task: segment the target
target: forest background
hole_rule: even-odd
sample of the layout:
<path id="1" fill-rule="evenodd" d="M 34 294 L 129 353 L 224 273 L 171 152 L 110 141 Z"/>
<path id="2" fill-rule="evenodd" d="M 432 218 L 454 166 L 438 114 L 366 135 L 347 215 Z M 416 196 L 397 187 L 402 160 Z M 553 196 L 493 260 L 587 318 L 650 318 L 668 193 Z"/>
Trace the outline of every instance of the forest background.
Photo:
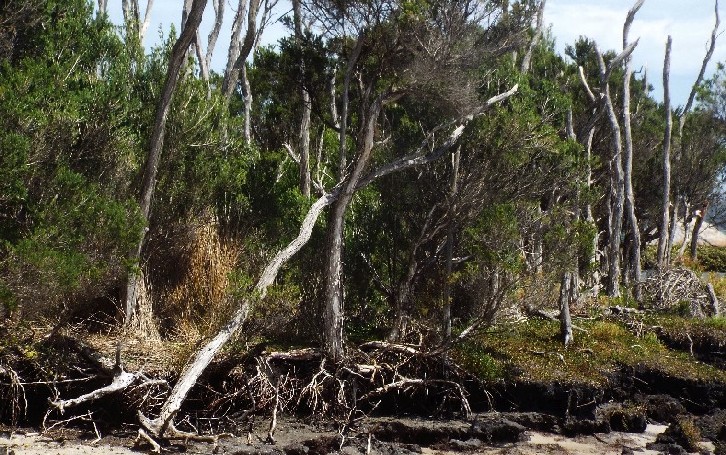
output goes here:
<path id="1" fill-rule="evenodd" d="M 634 70 L 630 57 L 639 44 L 627 34 L 642 1 L 636 2 L 625 21 L 622 46 L 611 51 L 584 37 L 566 46 L 562 57 L 544 26 L 545 1 L 452 0 L 294 1 L 285 22 L 291 33 L 274 48 L 259 45 L 274 11 L 270 0 L 241 0 L 234 16 L 224 69 L 210 70 L 211 54 L 222 26 L 223 1 L 187 0 L 179 12 L 182 24 L 149 52 L 141 45 L 150 28 L 138 1 L 123 0 L 124 27 L 108 23 L 103 0 L 96 6 L 82 0 L 5 2 L 0 8 L 0 112 L 0 299 L 5 317 L 20 324 L 79 325 L 110 334 L 123 327 L 125 336 L 205 345 L 190 361 L 191 383 L 180 382 L 170 400 L 181 399 L 214 356 L 232 337 L 319 346 L 333 362 L 346 358 L 346 343 L 372 339 L 447 345 L 499 319 L 549 306 L 559 307 L 558 294 L 563 278 L 575 279 L 577 294 L 645 305 L 652 297 L 641 286 L 644 269 L 665 270 L 675 263 L 699 264 L 698 236 L 706 212 L 722 205 L 726 104 L 726 67 L 704 76 L 720 33 L 717 4 L 712 35 L 702 53 L 701 70 L 683 107 L 654 96 L 653 85 L 669 86 L 669 46 L 663 48 L 664 72 L 658 76 Z M 215 10 L 216 25 L 207 38 L 198 31 L 205 8 Z M 693 236 L 677 246 L 673 236 L 678 225 Z M 164 427 L 179 408 L 162 410 Z"/>

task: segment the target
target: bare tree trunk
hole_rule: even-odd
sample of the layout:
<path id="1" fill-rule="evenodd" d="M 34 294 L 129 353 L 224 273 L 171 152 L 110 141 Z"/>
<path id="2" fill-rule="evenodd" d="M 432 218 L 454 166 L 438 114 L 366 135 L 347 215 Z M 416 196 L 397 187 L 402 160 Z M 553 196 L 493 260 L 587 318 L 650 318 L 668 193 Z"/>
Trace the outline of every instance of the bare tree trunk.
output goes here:
<path id="1" fill-rule="evenodd" d="M 252 103 L 253 99 L 247 71 L 246 64 L 244 64 L 241 71 L 244 106 L 244 135 L 246 143 L 251 143 L 251 119 Z"/>
<path id="2" fill-rule="evenodd" d="M 674 198 L 675 203 L 673 205 L 671 209 L 672 213 L 670 224 L 670 230 L 668 239 L 668 243 L 666 251 L 667 259 L 667 263 L 670 264 L 672 260 L 672 250 L 675 240 L 675 236 L 677 231 L 678 223 L 678 208 L 682 198 L 683 197 L 679 195 Z"/>
<path id="3" fill-rule="evenodd" d="M 157 104 L 154 124 L 150 141 L 150 149 L 145 167 L 140 199 L 140 208 L 143 216 L 148 224 L 158 168 L 163 146 L 165 127 L 170 105 L 178 80 L 179 73 L 183 65 L 186 52 L 193 40 L 202 17 L 207 0 L 194 0 L 188 19 L 187 25 L 180 35 L 173 47 L 168 67 L 165 84 Z M 143 277 L 138 276 L 136 272 L 129 272 L 125 308 L 126 319 L 125 324 L 129 327 L 134 318 L 129 316 L 135 314 L 140 318 L 151 317 L 136 313 L 137 296 L 139 295 L 138 286 L 143 285 Z M 132 264 L 139 264 L 141 249 L 145 239 L 145 230 L 137 248 L 132 251 L 129 258 Z M 129 292 L 132 286 L 138 289 Z"/>
<path id="4" fill-rule="evenodd" d="M 329 223 L 327 245 L 328 257 L 326 265 L 326 301 L 324 317 L 325 352 L 334 363 L 343 358 L 343 316 L 342 251 L 344 242 L 343 237 L 344 217 L 363 172 L 369 161 L 373 150 L 375 127 L 383 105 L 384 94 L 378 96 L 366 110 L 366 115 L 361 133 L 361 143 L 356 161 L 352 171 L 344 182 L 340 196 L 332 207 Z"/>
<path id="5" fill-rule="evenodd" d="M 239 74 L 234 72 L 234 66 L 240 54 L 241 39 L 243 28 L 244 20 L 246 16 L 247 0 L 239 0 L 237 11 L 233 20 L 228 56 L 223 80 L 222 89 L 223 93 L 229 92 L 230 96 L 236 86 Z"/>
<path id="6" fill-rule="evenodd" d="M 639 226 L 635 210 L 635 203 L 632 176 L 633 149 L 630 106 L 631 97 L 630 90 L 632 76 L 631 59 L 629 55 L 624 60 L 625 66 L 622 97 L 623 101 L 623 121 L 624 147 L 624 177 L 625 207 L 631 232 L 631 244 L 630 267 L 633 278 L 633 293 L 636 301 L 641 301 L 641 244 Z M 645 0 L 638 0 L 628 14 L 623 29 L 623 50 L 627 48 L 629 44 L 628 40 L 629 30 L 635 15 L 643 4 Z"/>
<path id="7" fill-rule="evenodd" d="M 452 169 L 450 195 L 449 194 L 450 201 L 448 209 L 448 223 L 446 245 L 446 264 L 444 288 L 443 303 L 443 329 L 444 339 L 448 342 L 451 338 L 452 331 L 451 308 L 451 281 L 455 232 L 456 226 L 456 201 L 458 190 L 458 183 L 460 156 L 460 146 L 452 155 Z"/>
<path id="8" fill-rule="evenodd" d="M 147 4 L 146 7 L 143 21 L 140 25 L 139 30 L 139 41 L 142 45 L 146 33 L 150 24 L 150 20 L 151 18 L 150 14 L 153 4 L 153 0 L 147 0 Z"/>
<path id="9" fill-rule="evenodd" d="M 257 19 L 261 4 L 261 0 L 250 0 L 247 15 L 247 26 L 245 36 L 240 45 L 239 37 L 240 37 L 246 4 L 246 0 L 240 0 L 238 12 L 233 25 L 233 32 L 230 45 L 230 51 L 228 57 L 227 68 L 222 85 L 222 92 L 228 103 L 238 82 L 241 71 L 244 71 L 246 61 L 252 51 L 257 40 L 259 31 L 257 24 Z"/>
<path id="10" fill-rule="evenodd" d="M 672 123 L 672 115 L 670 101 L 670 86 L 669 82 L 670 68 L 670 56 L 672 44 L 672 38 L 669 34 L 667 41 L 664 62 L 663 75 L 664 97 L 664 106 L 666 118 L 666 125 L 664 135 L 663 158 L 663 178 L 662 217 L 659 231 L 658 252 L 657 261 L 659 269 L 664 269 L 668 263 L 668 252 L 669 244 L 668 239 L 670 207 L 671 207 L 670 198 L 671 170 L 670 158 Z"/>
<path id="11" fill-rule="evenodd" d="M 201 37 L 199 31 L 197 31 L 193 45 L 195 49 L 195 51 L 199 66 L 201 79 L 208 83 L 210 75 L 209 74 L 209 68 L 207 67 L 206 58 L 202 48 Z"/>
<path id="12" fill-rule="evenodd" d="M 299 184 L 300 190 L 305 198 L 310 198 L 311 186 L 310 161 L 310 136 L 311 108 L 312 110 L 310 95 L 304 81 L 305 69 L 305 60 L 301 52 L 300 70 L 303 77 L 300 86 L 302 105 L 302 116 L 300 126 L 298 141 L 298 149 L 300 158 L 299 167 Z M 295 35 L 298 45 L 302 45 L 303 37 L 302 21 L 301 0 L 292 0 L 293 6 Z"/>
<path id="13" fill-rule="evenodd" d="M 529 72 L 531 65 L 531 61 L 534 50 L 541 39 L 543 28 L 544 9 L 545 9 L 546 0 L 541 0 L 538 9 L 536 26 L 534 33 L 520 67 L 520 72 L 525 73 Z"/>
<path id="14" fill-rule="evenodd" d="M 354 70 L 359 58 L 365 38 L 366 37 L 362 34 L 357 37 L 356 45 L 348 59 L 346 72 L 344 77 L 344 81 L 341 105 L 339 136 L 339 152 L 338 175 L 339 182 L 344 178 L 347 166 L 347 122 L 349 102 L 350 84 Z"/>
<path id="15" fill-rule="evenodd" d="M 220 31 L 223 24 L 225 4 L 225 0 L 212 0 L 212 4 L 215 12 L 215 22 L 211 31 L 208 37 L 207 48 L 205 58 L 205 63 L 207 68 L 210 68 L 213 54 Z"/>
<path id="16" fill-rule="evenodd" d="M 612 135 L 611 184 L 612 193 L 610 223 L 608 233 L 608 259 L 609 265 L 607 285 L 607 292 L 610 297 L 620 297 L 620 292 L 619 282 L 620 278 L 620 252 L 622 229 L 622 221 L 624 210 L 624 181 L 622 163 L 622 147 L 620 129 L 610 95 L 609 84 L 605 81 L 605 96 L 608 115 L 610 120 Z M 600 73 L 605 74 L 604 68 Z"/>
<path id="17" fill-rule="evenodd" d="M 127 32 L 127 37 L 132 35 L 135 39 L 139 37 L 140 17 L 138 0 L 122 0 L 122 11 Z"/>
<path id="18" fill-rule="evenodd" d="M 709 201 L 705 201 L 699 211 L 696 211 L 695 218 L 694 226 L 692 234 L 691 239 L 690 253 L 693 260 L 697 260 L 697 247 L 701 229 L 708 210 Z"/>
<path id="19" fill-rule="evenodd" d="M 563 342 L 566 347 L 574 341 L 570 311 L 570 305 L 575 298 L 578 286 L 576 273 L 566 272 L 563 276 L 561 284 L 559 300 L 560 308 L 560 329 Z"/>
<path id="20" fill-rule="evenodd" d="M 622 137 L 620 127 L 612 101 L 609 85 L 609 78 L 612 72 L 613 68 L 629 56 L 637 45 L 637 40 L 630 44 L 606 66 L 599 49 L 595 45 L 600 71 L 601 91 L 611 127 L 613 150 L 611 164 L 611 189 L 612 199 L 609 229 L 609 243 L 608 252 L 609 270 L 607 284 L 607 292 L 610 297 L 620 297 L 619 279 L 620 275 L 620 249 L 625 198 L 624 177 L 622 157 Z M 634 15 L 628 14 L 626 21 L 632 21 Z"/>
<path id="21" fill-rule="evenodd" d="M 593 238 L 592 253 L 589 262 L 592 264 L 598 264 L 588 281 L 593 296 L 598 296 L 600 288 L 600 266 L 599 261 L 600 257 L 599 252 L 599 233 L 593 214 L 592 205 L 588 202 L 585 207 L 585 219 L 596 228 L 596 232 Z M 593 183 L 592 170 L 592 145 L 595 129 L 594 121 L 586 130 L 584 140 L 576 137 L 582 144 L 584 142 L 586 162 L 586 183 L 589 191 L 592 187 Z M 593 118 L 598 112 L 598 101 L 590 88 L 585 75 L 583 67 L 579 67 L 578 72 L 580 80 L 584 87 L 589 100 L 592 106 L 592 112 Z"/>
<path id="22" fill-rule="evenodd" d="M 98 0 L 98 4 L 97 17 L 101 17 L 107 14 L 107 0 Z"/>

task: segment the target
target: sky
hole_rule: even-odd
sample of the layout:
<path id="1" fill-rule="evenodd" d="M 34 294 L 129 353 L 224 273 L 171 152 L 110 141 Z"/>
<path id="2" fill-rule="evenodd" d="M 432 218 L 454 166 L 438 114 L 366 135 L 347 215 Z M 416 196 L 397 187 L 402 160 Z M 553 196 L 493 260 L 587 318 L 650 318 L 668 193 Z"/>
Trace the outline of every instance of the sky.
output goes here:
<path id="1" fill-rule="evenodd" d="M 706 52 L 715 21 L 714 10 L 714 0 L 647 0 L 636 16 L 630 32 L 630 40 L 641 39 L 633 55 L 633 70 L 647 69 L 649 83 L 654 87 L 653 97 L 662 102 L 662 73 L 665 44 L 668 35 L 673 36 L 673 47 L 671 57 L 671 94 L 674 106 L 685 104 Z M 581 35 L 596 40 L 601 50 L 622 50 L 622 27 L 625 16 L 636 0 L 547 0 L 545 12 L 545 23 L 549 25 L 555 39 L 557 51 L 564 56 L 565 45 L 574 43 Z M 183 0 L 155 0 L 151 13 L 151 23 L 144 42 L 147 47 L 159 43 L 159 30 L 167 33 L 172 23 L 179 27 Z M 225 65 L 231 25 L 237 4 L 237 0 L 226 0 L 224 23 L 213 55 L 212 68 L 220 71 Z M 278 39 L 288 33 L 286 29 L 277 19 L 290 11 L 289 1 L 280 0 L 271 24 L 266 30 L 262 40 L 263 45 L 276 43 Z M 718 39 L 715 53 L 707 69 L 707 77 L 713 73 L 717 62 L 726 61 L 726 36 L 722 35 Z M 200 30 L 204 45 L 213 22 L 214 12 L 210 1 L 206 9 Z M 121 0 L 110 0 L 108 5 L 110 18 L 116 23 L 121 23 Z M 721 7 L 724 22 L 720 31 L 726 30 L 726 11 Z M 146 0 L 139 0 L 141 7 L 145 8 Z"/>

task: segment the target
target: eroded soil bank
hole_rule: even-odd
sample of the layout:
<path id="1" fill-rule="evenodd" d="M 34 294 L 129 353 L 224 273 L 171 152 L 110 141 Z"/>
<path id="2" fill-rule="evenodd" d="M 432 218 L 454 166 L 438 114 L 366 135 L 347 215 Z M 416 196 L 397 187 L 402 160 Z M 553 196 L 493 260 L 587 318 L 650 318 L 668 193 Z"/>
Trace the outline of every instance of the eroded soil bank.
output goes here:
<path id="1" fill-rule="evenodd" d="M 668 453 L 709 452 L 722 453 L 726 435 L 726 386 L 720 361 L 703 361 L 720 357 L 720 340 L 689 344 L 686 351 L 676 343 L 643 334 L 635 336 L 614 322 L 593 322 L 575 346 L 562 351 L 547 324 L 501 330 L 470 351 L 478 359 L 489 359 L 485 367 L 499 371 L 500 377 L 484 379 L 452 362 L 453 356 L 436 356 L 402 345 L 363 343 L 348 364 L 331 366 L 315 350 L 275 351 L 262 346 L 237 356 L 227 356 L 211 366 L 188 399 L 176 421 L 181 429 L 209 434 L 233 433 L 217 443 L 172 442 L 163 448 L 170 453 L 400 454 L 417 453 Z M 60 413 L 49 409 L 48 399 L 72 398 L 106 385 L 111 379 L 110 353 L 65 336 L 5 351 L 0 413 L 5 422 L 37 429 L 20 432 L 8 425 L 0 436 L 0 449 L 22 454 L 132 454 L 137 427 L 136 410 L 154 415 L 175 378 L 168 370 L 143 370 L 153 377 L 168 379 L 167 385 L 147 388 L 136 386 Z M 267 437 L 274 403 L 279 401 L 277 425 L 272 441 Z M 125 366 L 132 371 L 145 366 L 131 357 Z M 516 359 L 496 360 L 518 352 Z M 148 451 L 151 446 L 140 444 L 136 450 Z M 665 338 L 667 326 L 658 336 Z M 16 377 L 23 381 L 4 381 Z"/>

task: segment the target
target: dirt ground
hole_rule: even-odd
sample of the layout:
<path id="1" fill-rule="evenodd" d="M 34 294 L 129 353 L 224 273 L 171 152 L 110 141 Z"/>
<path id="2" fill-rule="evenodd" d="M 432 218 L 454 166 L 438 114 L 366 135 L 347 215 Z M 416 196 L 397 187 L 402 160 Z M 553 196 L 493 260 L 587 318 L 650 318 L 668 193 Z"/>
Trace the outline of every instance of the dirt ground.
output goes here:
<path id="1" fill-rule="evenodd" d="M 527 441 L 493 447 L 484 444 L 477 440 L 461 441 L 451 441 L 457 451 L 387 443 L 373 442 L 370 453 L 401 454 L 409 453 L 438 454 L 445 455 L 459 453 L 533 455 L 540 454 L 579 455 L 611 454 L 620 455 L 626 447 L 641 455 L 659 453 L 645 448 L 647 443 L 655 441 L 657 435 L 665 430 L 667 426 L 649 425 L 643 434 L 615 432 L 570 438 L 552 434 L 529 431 L 525 433 Z M 133 438 L 105 437 L 99 441 L 83 440 L 78 433 L 70 432 L 50 436 L 28 431 L 0 434 L 0 455 L 10 454 L 21 455 L 127 455 L 147 452 L 148 446 L 134 449 Z M 266 453 L 293 453 L 303 441 L 338 438 L 337 432 L 314 427 L 294 421 L 282 422 L 274 445 L 264 443 L 265 432 L 263 428 L 256 428 L 251 445 L 246 438 L 224 439 L 216 449 L 210 444 L 173 445 L 167 448 L 170 453 L 204 454 L 219 453 L 241 454 Z M 363 434 L 345 441 L 339 453 L 350 455 L 365 453 L 367 438 Z M 712 445 L 708 444 L 704 448 L 713 450 Z"/>

